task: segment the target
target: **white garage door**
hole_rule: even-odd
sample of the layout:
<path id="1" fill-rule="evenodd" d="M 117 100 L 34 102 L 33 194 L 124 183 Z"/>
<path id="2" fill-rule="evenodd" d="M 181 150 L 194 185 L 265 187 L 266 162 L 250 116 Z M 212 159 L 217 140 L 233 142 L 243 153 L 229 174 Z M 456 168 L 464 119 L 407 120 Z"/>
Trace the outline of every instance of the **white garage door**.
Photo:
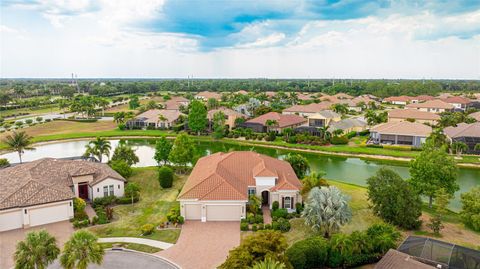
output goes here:
<path id="1" fill-rule="evenodd" d="M 48 206 L 43 207 L 34 209 L 30 209 L 30 226 L 36 226 L 56 222 L 68 220 L 69 218 L 70 207 L 69 202 L 65 203 Z"/>
<path id="2" fill-rule="evenodd" d="M 19 209 L 18 210 L 6 212 L 0 212 L 0 232 L 15 229 L 22 228 L 23 226 L 23 218 L 22 211 L 23 210 Z"/>
<path id="3" fill-rule="evenodd" d="M 207 208 L 207 221 L 240 221 L 241 217 L 241 212 L 242 206 L 240 205 L 207 205 L 206 210 Z"/>
<path id="4" fill-rule="evenodd" d="M 201 218 L 201 205 L 199 204 L 185 204 L 185 219 L 188 220 L 200 220 Z"/>

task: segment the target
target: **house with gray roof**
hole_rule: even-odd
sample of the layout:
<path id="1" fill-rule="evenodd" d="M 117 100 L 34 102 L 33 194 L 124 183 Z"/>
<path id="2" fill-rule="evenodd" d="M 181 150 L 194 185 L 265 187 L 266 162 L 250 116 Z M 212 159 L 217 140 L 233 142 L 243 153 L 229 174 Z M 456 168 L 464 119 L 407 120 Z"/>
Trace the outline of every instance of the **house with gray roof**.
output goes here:
<path id="1" fill-rule="evenodd" d="M 366 130 L 368 124 L 364 120 L 357 118 L 347 118 L 336 122 L 332 122 L 329 126 L 328 131 L 332 133 L 336 130 L 341 129 L 345 135 L 346 134 L 352 132 L 361 132 Z"/>
<path id="2" fill-rule="evenodd" d="M 480 150 L 475 150 L 475 146 L 480 143 L 480 122 L 476 122 L 471 124 L 461 123 L 455 127 L 451 126 L 444 129 L 444 133 L 451 142 L 461 142 L 465 143 L 468 147 L 467 153 L 480 154 Z"/>
<path id="3" fill-rule="evenodd" d="M 9 167 L 0 170 L 0 232 L 21 228 L 26 228 L 56 222 L 68 220 L 73 218 L 73 198 L 78 197 L 88 201 L 99 197 L 114 196 L 120 197 L 124 195 L 124 185 L 126 180 L 106 164 L 79 160 L 65 160 L 50 158 L 43 158 L 38 160 Z"/>

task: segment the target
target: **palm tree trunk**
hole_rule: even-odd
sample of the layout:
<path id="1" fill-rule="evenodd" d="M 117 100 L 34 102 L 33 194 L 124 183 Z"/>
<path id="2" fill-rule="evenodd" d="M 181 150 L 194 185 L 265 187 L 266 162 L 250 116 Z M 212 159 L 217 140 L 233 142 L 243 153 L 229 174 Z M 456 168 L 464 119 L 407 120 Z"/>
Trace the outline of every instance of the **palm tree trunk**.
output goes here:
<path id="1" fill-rule="evenodd" d="M 18 151 L 18 152 L 20 163 L 22 163 L 21 151 Z"/>
<path id="2" fill-rule="evenodd" d="M 429 208 L 432 208 L 433 196 L 429 196 Z"/>

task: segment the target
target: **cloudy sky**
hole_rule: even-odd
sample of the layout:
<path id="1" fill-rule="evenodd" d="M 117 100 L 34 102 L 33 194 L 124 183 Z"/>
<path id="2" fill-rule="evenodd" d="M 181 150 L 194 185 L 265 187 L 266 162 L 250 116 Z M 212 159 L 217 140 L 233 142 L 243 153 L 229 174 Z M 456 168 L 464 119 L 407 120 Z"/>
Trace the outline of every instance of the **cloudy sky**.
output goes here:
<path id="1" fill-rule="evenodd" d="M 234 0 L 225 1 L 215 0 L 34 0 L 28 1 L 0 0 L 0 77 L 69 77 L 72 72 L 80 77 L 125 77 L 184 78 L 191 76 L 198 78 L 414 78 L 431 78 L 480 79 L 480 0 L 401 0 L 397 1 L 339 0 L 250 0 L 246 1 Z"/>

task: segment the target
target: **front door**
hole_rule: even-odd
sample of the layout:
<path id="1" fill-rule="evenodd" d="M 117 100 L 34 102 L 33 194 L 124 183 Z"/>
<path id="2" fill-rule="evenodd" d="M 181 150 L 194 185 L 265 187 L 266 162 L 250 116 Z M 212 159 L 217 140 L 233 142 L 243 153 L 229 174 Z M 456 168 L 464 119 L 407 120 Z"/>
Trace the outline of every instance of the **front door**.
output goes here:
<path id="1" fill-rule="evenodd" d="M 88 184 L 79 184 L 78 187 L 79 198 L 81 198 L 85 200 L 88 200 Z"/>
<path id="2" fill-rule="evenodd" d="M 269 203 L 269 193 L 268 191 L 264 191 L 260 194 L 262 194 L 262 205 L 268 205 Z"/>

